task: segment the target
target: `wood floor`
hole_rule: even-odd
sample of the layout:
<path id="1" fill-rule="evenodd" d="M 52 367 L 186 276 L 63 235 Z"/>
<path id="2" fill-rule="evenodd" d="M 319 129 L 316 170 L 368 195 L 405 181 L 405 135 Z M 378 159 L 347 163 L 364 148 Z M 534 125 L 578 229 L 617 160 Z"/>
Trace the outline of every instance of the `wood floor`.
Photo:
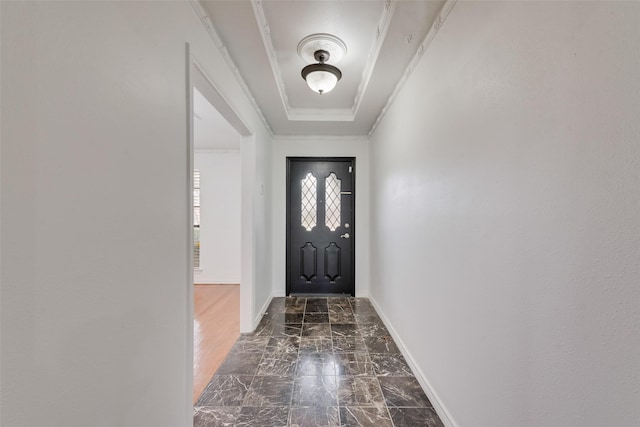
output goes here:
<path id="1" fill-rule="evenodd" d="M 239 336 L 239 285 L 194 285 L 194 379 L 193 400 L 194 404 L 216 371 Z"/>

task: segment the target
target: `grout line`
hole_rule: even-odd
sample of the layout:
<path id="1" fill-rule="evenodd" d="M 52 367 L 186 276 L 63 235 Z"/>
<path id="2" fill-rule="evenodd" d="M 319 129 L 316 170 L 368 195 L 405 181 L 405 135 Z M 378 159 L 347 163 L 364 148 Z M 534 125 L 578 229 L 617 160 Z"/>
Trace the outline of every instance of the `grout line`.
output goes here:
<path id="1" fill-rule="evenodd" d="M 297 351 L 296 366 L 294 370 L 292 386 L 291 395 L 289 405 L 289 413 L 287 423 L 287 425 L 291 424 L 291 417 L 293 408 L 293 400 L 297 375 L 299 360 L 300 362 L 300 348 L 302 337 L 302 331 L 304 328 L 305 323 L 304 322 L 304 317 L 306 312 L 306 308 L 307 298 L 305 298 L 304 301 L 303 317 L 301 323 L 300 338 L 300 342 Z M 286 297 L 285 302 L 284 310 L 286 313 Z"/>
<path id="2" fill-rule="evenodd" d="M 336 386 L 336 404 L 337 416 L 339 425 L 342 425 L 341 415 L 340 414 L 340 402 L 338 390 L 339 384 L 337 372 L 337 366 L 335 360 L 335 355 L 336 355 L 334 346 L 333 341 L 333 333 L 331 320 L 329 310 L 329 302 L 327 298 L 327 313 L 329 325 L 329 331 L 331 344 L 332 352 L 334 367 L 334 375 Z"/>
<path id="3" fill-rule="evenodd" d="M 386 399 L 382 390 L 380 381 L 377 376 L 375 371 L 373 368 L 373 363 L 371 360 L 371 353 L 368 347 L 365 342 L 365 347 L 367 356 L 371 362 L 373 373 L 379 390 L 382 397 L 383 404 L 392 426 L 396 427 L 391 416 L 389 407 L 386 401 Z M 356 319 L 356 323 L 358 326 L 359 333 L 360 331 L 360 322 Z M 367 297 L 367 300 L 372 307 L 373 307 L 371 303 Z M 379 317 L 377 313 L 376 311 L 376 317 Z M 364 343 L 364 336 L 362 336 L 363 341 Z M 355 318 L 355 311 L 354 316 Z"/>

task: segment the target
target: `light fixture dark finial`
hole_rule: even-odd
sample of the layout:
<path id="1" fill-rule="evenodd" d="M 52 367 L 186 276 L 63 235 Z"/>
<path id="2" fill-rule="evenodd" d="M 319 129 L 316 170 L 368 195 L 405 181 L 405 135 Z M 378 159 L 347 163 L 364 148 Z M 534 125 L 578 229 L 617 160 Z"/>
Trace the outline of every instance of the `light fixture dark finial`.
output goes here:
<path id="1" fill-rule="evenodd" d="M 330 56 L 329 52 L 325 50 L 316 50 L 314 54 L 314 58 L 320 63 L 322 64 L 327 61 L 329 60 Z"/>

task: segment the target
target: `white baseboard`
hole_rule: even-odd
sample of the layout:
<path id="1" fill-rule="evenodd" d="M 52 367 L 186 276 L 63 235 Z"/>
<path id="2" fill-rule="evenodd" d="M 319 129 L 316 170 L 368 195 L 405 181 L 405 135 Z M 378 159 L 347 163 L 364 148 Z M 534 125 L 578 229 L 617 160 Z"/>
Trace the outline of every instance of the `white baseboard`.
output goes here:
<path id="1" fill-rule="evenodd" d="M 269 305 L 273 298 L 281 296 L 285 296 L 283 295 L 278 295 L 278 292 L 274 291 L 272 291 L 271 295 L 267 298 L 265 302 L 257 314 L 254 320 L 253 328 L 254 332 L 262 318 L 266 312 Z"/>
<path id="2" fill-rule="evenodd" d="M 383 322 L 389 331 L 391 335 L 424 391 L 443 423 L 447 427 L 457 427 L 452 418 L 449 412 L 441 402 L 437 394 L 416 363 L 414 359 L 393 327 L 375 299 L 369 295 L 369 299 Z"/>
<path id="3" fill-rule="evenodd" d="M 274 295 L 270 295 L 265 301 L 265 302 L 259 311 L 254 319 L 253 326 L 253 332 L 256 329 L 268 307 Z"/>

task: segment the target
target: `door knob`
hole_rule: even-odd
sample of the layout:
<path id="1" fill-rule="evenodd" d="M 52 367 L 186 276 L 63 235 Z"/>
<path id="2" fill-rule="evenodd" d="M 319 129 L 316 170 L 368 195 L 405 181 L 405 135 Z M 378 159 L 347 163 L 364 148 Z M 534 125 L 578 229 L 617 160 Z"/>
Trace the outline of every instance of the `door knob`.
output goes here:
<path id="1" fill-rule="evenodd" d="M 346 238 L 346 239 L 350 238 L 350 234 L 348 233 L 346 233 L 339 236 L 342 238 Z"/>

